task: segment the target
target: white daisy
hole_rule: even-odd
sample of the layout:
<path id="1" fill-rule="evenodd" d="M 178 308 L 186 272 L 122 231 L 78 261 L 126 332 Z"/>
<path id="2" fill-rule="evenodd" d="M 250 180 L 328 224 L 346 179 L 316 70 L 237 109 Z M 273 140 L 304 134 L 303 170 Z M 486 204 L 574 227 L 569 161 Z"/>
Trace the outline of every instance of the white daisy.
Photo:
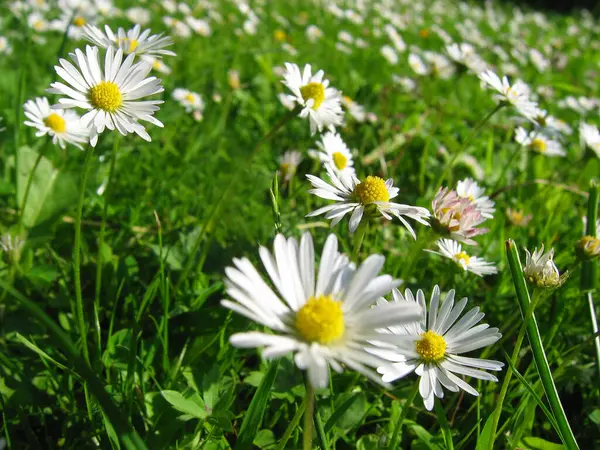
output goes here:
<path id="1" fill-rule="evenodd" d="M 9 42 L 7 38 L 4 36 L 0 36 L 0 54 L 5 54 L 10 55 L 12 52 L 12 47 Z"/>
<path id="2" fill-rule="evenodd" d="M 582 122 L 579 129 L 580 134 L 580 138 L 583 144 L 588 147 L 595 152 L 598 157 L 600 157 L 600 132 L 596 126 L 592 125 Z"/>
<path id="3" fill-rule="evenodd" d="M 151 13 L 148 9 L 141 7 L 133 7 L 126 10 L 125 14 L 128 19 L 135 24 L 145 25 L 145 24 L 149 23 L 152 17 Z"/>
<path id="4" fill-rule="evenodd" d="M 107 128 L 111 130 L 117 129 L 123 136 L 133 132 L 148 141 L 152 140 L 139 120 L 147 121 L 162 128 L 162 123 L 152 116 L 163 101 L 157 100 L 140 101 L 141 98 L 162 92 L 161 80 L 154 77 L 145 78 L 153 67 L 148 62 L 142 61 L 134 64 L 135 54 L 130 54 L 122 63 L 123 53 L 122 49 L 114 50 L 112 46 L 107 49 L 103 69 L 100 67 L 99 52 L 97 47 L 86 46 L 86 55 L 79 48 L 69 55 L 78 67 L 64 59 L 60 59 L 60 66 L 55 66 L 56 73 L 70 86 L 55 81 L 47 91 L 51 93 L 66 95 L 58 100 L 59 104 L 52 107 L 56 109 L 82 108 L 89 111 L 81 119 L 81 125 L 85 128 L 90 128 L 90 144 L 95 147 L 99 135 Z"/>
<path id="5" fill-rule="evenodd" d="M 461 389 L 475 396 L 480 394 L 456 374 L 497 382 L 497 378 L 483 370 L 500 371 L 504 364 L 497 361 L 462 356 L 462 354 L 493 344 L 501 338 L 498 328 L 491 328 L 486 324 L 475 325 L 485 316 L 476 307 L 467 312 L 461 319 L 457 320 L 467 304 L 467 298 L 462 299 L 454 306 L 455 290 L 450 290 L 440 307 L 440 290 L 436 284 L 431 297 L 429 311 L 427 315 L 424 292 L 418 289 L 416 300 L 409 288 L 405 290 L 404 296 L 395 288 L 393 292 L 394 302 L 402 304 L 417 304 L 421 306 L 424 313 L 419 323 L 390 328 L 391 333 L 398 335 L 396 351 L 405 357 L 396 363 L 378 368 L 384 382 L 390 382 L 414 372 L 420 377 L 419 390 L 428 411 L 433 409 L 435 397 L 444 398 L 443 388 L 455 393 Z"/>
<path id="6" fill-rule="evenodd" d="M 354 174 L 337 174 L 331 166 L 327 165 L 326 169 L 332 184 L 312 175 L 306 175 L 314 188 L 308 191 L 322 198 L 336 201 L 336 203 L 318 209 L 308 214 L 307 217 L 313 217 L 325 213 L 325 218 L 332 219 L 331 226 L 335 226 L 346 214 L 351 213 L 349 224 L 350 231 L 354 232 L 364 216 L 368 219 L 380 216 L 392 221 L 392 216 L 397 217 L 416 240 L 416 234 L 404 216 L 411 218 L 424 225 L 429 225 L 426 219 L 431 215 L 425 208 L 394 203 L 388 201 L 398 195 L 399 189 L 394 187 L 392 179 L 385 180 L 376 176 L 369 176 L 361 182 Z"/>
<path id="7" fill-rule="evenodd" d="M 321 140 L 316 143 L 320 150 L 310 152 L 311 156 L 314 156 L 321 160 L 325 165 L 329 165 L 338 173 L 350 173 L 354 174 L 353 160 L 351 152 L 344 142 L 339 134 L 332 132 L 328 132 L 322 135 Z"/>
<path id="8" fill-rule="evenodd" d="M 466 178 L 466 179 L 458 181 L 456 191 L 459 197 L 469 199 L 476 207 L 484 218 L 492 219 L 495 211 L 495 202 L 485 195 L 485 189 L 478 185 L 476 181 L 470 178 Z"/>
<path id="9" fill-rule="evenodd" d="M 29 119 L 24 122 L 25 125 L 33 127 L 37 129 L 36 136 L 40 137 L 47 134 L 51 137 L 54 144 L 58 144 L 61 148 L 65 148 L 67 143 L 74 145 L 81 149 L 83 143 L 87 142 L 89 135 L 88 131 L 80 126 L 80 117 L 73 111 L 53 110 L 50 106 L 48 99 L 44 97 L 39 97 L 34 100 L 27 101 L 24 106 L 25 116 Z"/>
<path id="10" fill-rule="evenodd" d="M 487 70 L 479 74 L 479 78 L 488 86 L 494 89 L 498 92 L 496 98 L 499 102 L 509 104 L 515 106 L 518 110 L 531 115 L 533 110 L 537 109 L 537 104 L 529 99 L 529 90 L 528 86 L 521 82 L 511 85 L 505 75 L 501 80 L 498 75 L 491 70 Z"/>
<path id="11" fill-rule="evenodd" d="M 468 255 L 462 248 L 461 244 L 451 239 L 440 239 L 435 242 L 439 249 L 439 252 L 428 250 L 428 252 L 437 254 L 449 258 L 466 271 L 472 272 L 477 275 L 483 277 L 483 276 L 497 273 L 497 269 L 493 263 L 487 262 L 482 258 Z"/>
<path id="12" fill-rule="evenodd" d="M 546 136 L 543 132 L 536 130 L 529 132 L 527 132 L 523 127 L 518 127 L 515 133 L 515 141 L 535 152 L 551 157 L 558 156 L 565 156 L 566 154 L 561 143 Z"/>
<path id="13" fill-rule="evenodd" d="M 330 235 L 325 244 L 317 273 L 312 238 L 307 232 L 299 243 L 294 239 L 279 235 L 275 238 L 273 254 L 265 246 L 259 249 L 260 258 L 276 291 L 272 290 L 247 258 L 233 259 L 234 267 L 225 268 L 227 294 L 236 301 L 222 300 L 222 305 L 280 334 L 275 335 L 257 331 L 234 334 L 229 340 L 236 347 L 266 347 L 263 353 L 264 358 L 275 358 L 293 352 L 296 365 L 307 372 L 311 385 L 316 388 L 327 387 L 329 378 L 329 366 L 337 372 L 342 372 L 342 364 L 381 384 L 381 378 L 370 368 L 384 365 L 389 361 L 370 352 L 378 350 L 369 342 L 390 336 L 383 331 L 387 327 L 412 323 L 421 316 L 421 308 L 416 304 L 389 303 L 372 308 L 373 304 L 401 282 L 388 275 L 378 275 L 386 259 L 380 255 L 370 255 L 357 270 L 347 257 L 339 253 L 336 235 Z"/>
<path id="14" fill-rule="evenodd" d="M 186 17 L 186 21 L 190 28 L 195 32 L 203 37 L 207 37 L 211 35 L 211 28 L 209 23 L 207 20 L 199 19 L 190 16 Z"/>
<path id="15" fill-rule="evenodd" d="M 172 72 L 171 68 L 164 63 L 163 60 L 149 55 L 142 55 L 141 58 L 142 60 L 146 61 L 152 65 L 152 69 L 163 74 L 168 75 Z"/>
<path id="16" fill-rule="evenodd" d="M 476 228 L 486 220 L 476 205 L 467 198 L 460 197 L 455 190 L 441 187 L 432 202 L 432 207 L 434 219 L 433 226 L 437 231 L 453 239 L 469 245 L 477 245 L 477 243 L 471 238 L 488 232 L 490 230 L 483 228 Z"/>
<path id="17" fill-rule="evenodd" d="M 180 103 L 184 107 L 185 111 L 189 113 L 193 111 L 199 111 L 204 112 L 205 104 L 200 94 L 186 89 L 180 88 L 175 88 L 171 96 Z"/>
<path id="18" fill-rule="evenodd" d="M 478 74 L 486 70 L 486 64 L 477 53 L 474 47 L 468 43 L 454 43 L 446 46 L 446 52 L 458 67 L 465 68 L 476 74 Z"/>
<path id="19" fill-rule="evenodd" d="M 558 287 L 563 284 L 569 273 L 565 273 L 561 276 L 558 269 L 554 263 L 553 259 L 554 253 L 554 248 L 545 254 L 543 243 L 540 249 L 535 248 L 532 255 L 526 248 L 526 262 L 523 273 L 527 281 L 541 288 L 551 288 Z"/>
<path id="20" fill-rule="evenodd" d="M 173 44 L 170 37 L 160 34 L 150 35 L 151 30 L 147 29 L 141 32 L 141 26 L 138 24 L 126 32 L 123 28 L 118 28 L 116 35 L 109 26 L 105 24 L 105 30 L 103 33 L 98 27 L 91 25 L 86 25 L 84 28 L 85 37 L 94 44 L 102 48 L 115 47 L 122 50 L 126 54 L 135 53 L 139 55 L 145 54 L 157 57 L 165 55 L 172 56 L 177 54 L 164 48 Z"/>
<path id="21" fill-rule="evenodd" d="M 417 75 L 421 75 L 423 76 L 429 74 L 429 69 L 424 63 L 420 56 L 414 53 L 410 53 L 408 58 L 408 62 L 410 67 Z"/>
<path id="22" fill-rule="evenodd" d="M 285 63 L 286 71 L 283 76 L 284 80 L 282 82 L 292 91 L 293 95 L 289 95 L 288 99 L 303 107 L 299 115 L 304 118 L 308 117 L 310 124 L 311 134 L 314 134 L 318 129 L 319 133 L 324 128 L 328 128 L 333 132 L 335 127 L 341 125 L 343 120 L 343 113 L 340 102 L 341 98 L 341 93 L 334 88 L 329 87 L 329 81 L 323 79 L 324 73 L 322 70 L 313 75 L 310 64 L 305 65 L 302 74 L 297 64 Z"/>
<path id="23" fill-rule="evenodd" d="M 347 96 L 342 96 L 342 102 L 343 106 L 347 109 L 348 113 L 358 122 L 365 122 L 367 114 L 364 107 L 353 100 Z"/>
<path id="24" fill-rule="evenodd" d="M 278 158 L 279 166 L 279 172 L 283 177 L 284 182 L 289 182 L 295 174 L 298 166 L 301 162 L 303 158 L 301 153 L 295 150 L 287 150 L 283 155 Z"/>

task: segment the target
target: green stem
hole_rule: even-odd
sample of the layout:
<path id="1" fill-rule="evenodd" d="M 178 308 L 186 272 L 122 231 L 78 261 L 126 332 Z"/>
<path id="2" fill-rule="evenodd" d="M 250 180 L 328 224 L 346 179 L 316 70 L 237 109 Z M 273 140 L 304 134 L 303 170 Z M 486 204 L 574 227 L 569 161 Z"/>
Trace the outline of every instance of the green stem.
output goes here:
<path id="1" fill-rule="evenodd" d="M 75 225 L 74 251 L 73 254 L 74 276 L 76 299 L 76 310 L 78 326 L 81 340 L 84 358 L 87 363 L 90 361 L 87 337 L 87 331 L 84 313 L 81 283 L 81 225 L 83 205 L 89 169 L 93 153 L 93 147 L 89 147 L 86 152 L 86 156 L 82 175 L 76 216 Z"/>
<path id="2" fill-rule="evenodd" d="M 567 450 L 579 449 L 578 445 L 572 431 L 561 403 L 543 347 L 541 338 L 534 313 L 531 317 L 527 324 L 527 333 L 535 363 L 539 373 L 544 390 L 549 402 L 559 428 L 562 440 Z M 522 313 L 530 308 L 530 300 L 516 246 L 514 241 L 510 240 L 506 242 L 507 248 L 507 257 L 520 306 Z"/>
<path id="3" fill-rule="evenodd" d="M 131 424 L 128 418 L 122 414 L 106 391 L 101 381 L 90 367 L 88 362 L 81 356 L 80 352 L 68 336 L 38 305 L 22 295 L 0 279 L 0 287 L 8 291 L 11 296 L 15 299 L 33 316 L 47 328 L 51 336 L 58 344 L 66 354 L 67 358 L 74 370 L 85 382 L 115 429 L 124 447 L 129 450 L 147 450 L 146 446 Z"/>
<path id="4" fill-rule="evenodd" d="M 23 220 L 25 209 L 29 195 L 34 176 L 35 173 L 40 162 L 43 157 L 43 152 L 39 151 L 38 155 L 30 172 L 27 180 L 22 202 L 21 203 L 19 214 L 19 230 L 22 230 L 23 226 Z"/>
<path id="5" fill-rule="evenodd" d="M 419 389 L 419 380 L 418 378 L 404 403 L 400 414 L 392 435 L 388 449 L 391 450 L 398 450 L 401 440 L 401 432 L 404 421 L 408 413 L 408 411 L 414 400 Z"/>
<path id="6" fill-rule="evenodd" d="M 450 161 L 447 163 L 445 171 L 443 172 L 436 185 L 441 186 L 442 182 L 446 179 L 458 157 L 464 152 L 470 143 L 478 133 L 483 126 L 490 120 L 493 115 L 505 106 L 503 103 L 499 103 L 496 107 L 487 114 L 475 127 L 470 135 L 465 141 L 459 150 L 455 152 Z"/>
<path id="7" fill-rule="evenodd" d="M 102 213 L 100 230 L 98 240 L 98 252 L 96 264 L 96 276 L 95 293 L 93 313 L 94 313 L 93 323 L 95 331 L 98 355 L 102 354 L 102 344 L 101 331 L 99 321 L 100 299 L 102 287 L 103 261 L 103 251 L 106 229 L 106 225 L 111 188 L 116 159 L 119 143 L 119 133 L 114 133 L 114 139 L 106 187 L 104 193 L 104 203 Z"/>
<path id="8" fill-rule="evenodd" d="M 314 415 L 314 419 L 316 427 L 318 437 L 320 442 L 321 450 L 329 450 L 329 445 L 328 440 L 325 432 L 323 423 L 320 415 L 317 410 Z"/>
<path id="9" fill-rule="evenodd" d="M 436 401 L 434 402 L 436 414 L 443 434 L 447 450 L 454 450 L 451 430 L 447 420 L 446 413 L 440 401 Z"/>
<path id="10" fill-rule="evenodd" d="M 582 264 L 581 282 L 580 287 L 582 293 L 586 296 L 589 308 L 593 334 L 597 334 L 599 330 L 592 293 L 595 287 L 596 278 L 595 273 L 596 271 L 595 262 L 590 260 L 584 260 Z M 590 187 L 588 201 L 588 207 L 586 231 L 587 236 L 596 237 L 596 223 L 598 215 L 598 185 L 592 181 Z M 598 373 L 600 376 L 600 336 L 596 336 L 594 340 L 596 352 L 596 360 Z"/>
<path id="11" fill-rule="evenodd" d="M 285 431 L 281 439 L 277 445 L 276 450 L 284 450 L 286 447 L 286 445 L 292 434 L 297 428 L 300 421 L 305 410 L 306 404 L 306 399 L 304 399 L 302 403 L 298 406 L 295 414 Z"/>
<path id="12" fill-rule="evenodd" d="M 231 189 L 239 178 L 239 173 L 248 167 L 260 149 L 262 145 L 271 139 L 285 124 L 299 113 L 300 109 L 298 107 L 285 114 L 280 121 L 274 125 L 271 129 L 255 146 L 254 150 L 249 154 L 247 158 L 241 160 L 240 165 L 233 170 L 234 175 L 230 178 L 217 201 L 213 206 L 201 231 L 196 240 L 179 279 L 175 287 L 175 293 L 179 290 L 181 284 L 186 278 L 204 239 L 211 230 L 219 216 L 218 213 L 222 204 L 227 197 Z M 200 271 L 203 260 L 202 257 L 198 269 Z"/>
<path id="13" fill-rule="evenodd" d="M 353 247 L 351 259 L 358 264 L 358 262 L 360 251 L 369 227 L 369 220 L 365 218 L 365 219 L 361 221 L 359 225 L 354 234 L 353 243 Z"/>
<path id="14" fill-rule="evenodd" d="M 305 402 L 306 406 L 304 414 L 303 444 L 303 450 L 312 450 L 313 428 L 314 400 L 314 390 L 312 386 L 307 379 L 306 386 L 306 391 Z"/>

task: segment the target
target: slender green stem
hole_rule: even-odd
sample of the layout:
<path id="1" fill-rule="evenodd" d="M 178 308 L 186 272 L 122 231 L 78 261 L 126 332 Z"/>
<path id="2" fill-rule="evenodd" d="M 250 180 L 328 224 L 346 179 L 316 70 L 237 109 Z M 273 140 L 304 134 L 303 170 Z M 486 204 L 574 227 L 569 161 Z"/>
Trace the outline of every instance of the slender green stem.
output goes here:
<path id="1" fill-rule="evenodd" d="M 392 435 L 388 449 L 391 450 L 398 450 L 401 440 L 401 432 L 403 423 L 414 400 L 418 392 L 419 388 L 419 378 L 415 383 L 413 387 L 405 401 L 400 414 Z"/>
<path id="2" fill-rule="evenodd" d="M 107 183 L 104 192 L 104 203 L 102 213 L 100 230 L 98 240 L 98 251 L 96 264 L 96 276 L 95 293 L 93 313 L 94 313 L 93 324 L 95 331 L 98 355 L 102 354 L 102 344 L 101 331 L 99 321 L 100 299 L 102 288 L 102 283 L 103 267 L 104 263 L 103 258 L 104 252 L 103 250 L 105 238 L 107 217 L 112 181 L 119 144 L 119 133 L 114 133 L 114 137 L 113 148 L 110 161 Z"/>
<path id="3" fill-rule="evenodd" d="M 74 252 L 73 253 L 74 276 L 76 299 L 76 310 L 78 326 L 80 335 L 84 358 L 87 363 L 90 361 L 87 337 L 87 330 L 84 312 L 81 283 L 81 225 L 83 206 L 88 175 L 90 164 L 93 154 L 93 147 L 89 147 L 86 152 L 86 156 L 81 180 L 79 196 L 75 224 Z"/>
<path id="4" fill-rule="evenodd" d="M 0 279 L 0 287 L 8 291 L 10 295 L 22 305 L 33 316 L 48 329 L 50 335 L 64 351 L 69 362 L 75 371 L 87 384 L 92 394 L 97 400 L 116 431 L 124 447 L 129 450 L 147 450 L 146 446 L 131 424 L 128 418 L 122 414 L 120 410 L 110 397 L 101 381 L 90 367 L 89 363 L 82 358 L 80 352 L 65 332 L 37 305 Z"/>
<path id="5" fill-rule="evenodd" d="M 25 209 L 29 195 L 33 180 L 35 172 L 36 172 L 37 168 L 43 157 L 43 152 L 40 150 L 34 162 L 34 164 L 28 176 L 24 193 L 19 212 L 19 230 L 22 230 L 23 226 L 23 221 Z"/>
<path id="6" fill-rule="evenodd" d="M 561 403 L 543 347 L 541 338 L 534 313 L 531 317 L 527 324 L 527 333 L 530 343 L 535 363 L 539 373 L 544 390 L 549 402 L 559 428 L 562 440 L 567 450 L 579 449 L 578 445 L 572 431 Z M 522 314 L 529 309 L 531 301 L 530 300 L 516 246 L 513 240 L 507 241 L 507 257 Z"/>
<path id="7" fill-rule="evenodd" d="M 355 231 L 353 240 L 352 261 L 359 263 L 358 262 L 360 251 L 369 227 L 369 220 L 365 218 L 365 219 L 361 221 L 358 227 Z"/>
<path id="8" fill-rule="evenodd" d="M 239 172 L 247 168 L 250 164 L 264 143 L 270 140 L 285 124 L 299 113 L 300 109 L 297 107 L 283 116 L 281 120 L 274 125 L 255 146 L 253 151 L 249 154 L 247 158 L 241 160 L 239 166 L 233 171 L 234 175 L 228 181 L 217 201 L 213 206 L 202 229 L 197 238 L 179 279 L 175 287 L 175 292 L 177 292 L 181 284 L 186 278 L 194 262 L 196 255 L 200 248 L 205 237 L 211 232 L 215 222 L 219 217 L 219 211 L 222 204 L 237 180 L 239 179 Z M 200 259 L 198 270 L 200 270 L 203 262 L 203 258 Z"/>
<path id="9" fill-rule="evenodd" d="M 306 405 L 304 413 L 303 445 L 303 450 L 312 450 L 313 428 L 314 400 L 314 390 L 312 386 L 307 379 L 306 386 L 306 390 L 305 403 Z"/>
<path id="10" fill-rule="evenodd" d="M 447 419 L 445 410 L 439 401 L 435 401 L 434 404 L 437 417 L 443 434 L 447 450 L 452 450 L 454 449 L 451 430 Z"/>
<path id="11" fill-rule="evenodd" d="M 490 120 L 492 116 L 506 105 L 503 103 L 499 103 L 496 107 L 487 114 L 475 127 L 472 132 L 466 140 L 458 151 L 454 153 L 450 161 L 447 163 L 446 168 L 438 180 L 437 186 L 441 186 L 442 182 L 446 179 L 458 157 L 464 152 L 470 143 L 478 133 L 485 124 Z"/>
<path id="12" fill-rule="evenodd" d="M 594 261 L 588 260 L 582 261 L 581 286 L 580 284 L 581 291 L 586 297 L 588 303 L 593 334 L 597 334 L 599 330 L 592 293 L 595 287 L 596 279 L 595 273 L 596 271 L 596 265 Z M 587 236 L 596 237 L 596 223 L 598 215 L 598 185 L 592 181 L 590 187 L 588 201 L 588 207 L 586 231 Z M 594 339 L 596 352 L 596 360 L 598 373 L 600 376 L 600 335 Z"/>
<path id="13" fill-rule="evenodd" d="M 305 410 L 306 404 L 306 399 L 304 399 L 302 403 L 298 406 L 295 414 L 285 431 L 281 439 L 277 445 L 276 450 L 284 450 L 286 447 L 286 445 L 292 434 L 297 428 L 300 421 Z"/>
<path id="14" fill-rule="evenodd" d="M 314 418 L 317 434 L 318 435 L 321 448 L 321 450 L 329 450 L 329 445 L 328 440 L 325 432 L 323 423 L 320 415 L 318 411 L 315 411 Z"/>

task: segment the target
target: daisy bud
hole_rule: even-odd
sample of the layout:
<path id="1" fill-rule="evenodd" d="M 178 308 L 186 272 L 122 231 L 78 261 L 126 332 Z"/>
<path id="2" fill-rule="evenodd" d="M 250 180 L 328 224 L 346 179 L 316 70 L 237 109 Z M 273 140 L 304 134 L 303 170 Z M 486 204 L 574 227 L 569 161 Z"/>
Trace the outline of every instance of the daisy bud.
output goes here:
<path id="1" fill-rule="evenodd" d="M 576 245 L 576 253 L 578 257 L 582 260 L 587 260 L 595 258 L 600 258 L 600 238 L 595 237 L 591 236 L 585 236 L 579 240 Z"/>
<path id="2" fill-rule="evenodd" d="M 561 286 L 567 280 L 568 272 L 560 275 L 559 271 L 553 261 L 554 250 L 552 249 L 544 255 L 544 247 L 543 244 L 538 252 L 537 247 L 532 254 L 526 249 L 526 264 L 523 272 L 525 277 L 528 282 L 540 288 L 556 288 Z"/>

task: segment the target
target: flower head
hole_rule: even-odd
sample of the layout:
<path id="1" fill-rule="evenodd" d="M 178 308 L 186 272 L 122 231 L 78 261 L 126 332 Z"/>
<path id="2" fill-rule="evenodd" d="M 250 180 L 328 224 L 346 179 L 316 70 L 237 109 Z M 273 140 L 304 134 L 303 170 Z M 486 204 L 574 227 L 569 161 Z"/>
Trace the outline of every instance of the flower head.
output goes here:
<path id="1" fill-rule="evenodd" d="M 180 105 L 184 107 L 185 111 L 189 113 L 195 111 L 203 112 L 205 108 L 205 104 L 200 94 L 186 89 L 180 88 L 175 88 L 172 94 L 173 98 L 178 101 Z"/>
<path id="2" fill-rule="evenodd" d="M 448 258 L 453 261 L 465 271 L 471 272 L 481 277 L 488 275 L 497 273 L 497 269 L 494 264 L 486 261 L 482 258 L 470 255 L 465 251 L 462 248 L 461 244 L 451 239 L 439 239 L 436 243 L 440 252 L 430 251 L 431 253 L 435 253 Z"/>
<path id="3" fill-rule="evenodd" d="M 476 207 L 483 217 L 487 219 L 492 219 L 495 208 L 494 209 L 495 202 L 485 195 L 485 189 L 478 185 L 476 181 L 470 178 L 463 179 L 465 180 L 458 181 L 456 191 L 459 197 L 469 199 Z"/>
<path id="4" fill-rule="evenodd" d="M 139 120 L 147 121 L 162 128 L 162 123 L 153 116 L 163 102 L 159 100 L 151 100 L 139 101 L 144 97 L 162 92 L 161 80 L 154 77 L 145 78 L 153 67 L 148 62 L 142 61 L 134 64 L 135 54 L 131 54 L 123 61 L 123 49 L 114 50 L 112 46 L 107 49 L 103 69 L 101 68 L 98 48 L 87 46 L 85 54 L 77 48 L 70 56 L 79 68 L 64 59 L 60 59 L 60 66 L 55 66 L 56 73 L 69 85 L 58 82 L 53 82 L 47 92 L 66 96 L 59 99 L 53 109 L 81 108 L 89 111 L 80 118 L 82 127 L 90 129 L 90 144 L 95 147 L 99 134 L 106 129 L 117 130 L 124 135 L 134 132 L 147 141 L 152 140 Z"/>
<path id="5" fill-rule="evenodd" d="M 565 156 L 566 154 L 560 142 L 557 141 L 549 137 L 542 132 L 537 130 L 528 133 L 523 127 L 518 127 L 515 133 L 515 140 L 520 144 L 539 154 L 552 157 L 555 156 Z"/>
<path id="6" fill-rule="evenodd" d="M 528 282 L 542 288 L 555 288 L 561 286 L 567 278 L 568 272 L 561 276 L 558 269 L 553 261 L 554 248 L 545 254 L 543 243 L 539 251 L 535 248 L 532 255 L 526 248 L 526 263 L 523 272 L 525 277 Z"/>
<path id="7" fill-rule="evenodd" d="M 394 203 L 389 201 L 398 195 L 399 189 L 393 186 L 393 179 L 384 180 L 380 177 L 370 176 L 361 181 L 353 174 L 337 174 L 331 166 L 326 165 L 326 169 L 332 185 L 313 175 L 306 175 L 314 188 L 308 192 L 323 198 L 336 201 L 336 203 L 318 209 L 308 214 L 307 217 L 313 217 L 325 213 L 325 218 L 332 219 L 331 226 L 336 225 L 346 214 L 351 213 L 349 224 L 350 231 L 354 233 L 363 217 L 369 219 L 380 216 L 390 220 L 395 216 L 401 221 L 416 240 L 416 234 L 404 217 L 408 217 L 428 226 L 426 219 L 431 215 L 425 208 Z"/>
<path id="8" fill-rule="evenodd" d="M 461 69 L 467 69 L 476 74 L 483 72 L 486 68 L 486 64 L 477 53 L 474 47 L 468 43 L 453 43 L 446 46 L 446 52 L 455 64 Z"/>
<path id="9" fill-rule="evenodd" d="M 74 145 L 81 149 L 83 143 L 87 142 L 89 134 L 87 130 L 81 127 L 80 122 L 80 118 L 74 111 L 52 110 L 49 103 L 48 99 L 44 97 L 39 97 L 35 99 L 27 101 L 24 106 L 25 114 L 28 120 L 24 122 L 25 125 L 33 127 L 37 129 L 36 136 L 40 137 L 47 134 L 51 137 L 54 144 L 58 144 L 61 148 L 65 148 L 67 143 Z"/>
<path id="10" fill-rule="evenodd" d="M 329 87 L 329 80 L 323 79 L 324 73 L 322 69 L 312 76 L 312 70 L 310 64 L 306 64 L 302 73 L 297 65 L 289 63 L 285 63 L 286 70 L 283 76 L 284 80 L 282 82 L 289 88 L 293 95 L 288 95 L 288 99 L 301 106 L 300 117 L 308 118 L 312 135 L 318 130 L 319 132 L 326 128 L 334 131 L 335 127 L 341 125 L 343 121 L 343 112 L 341 106 L 341 93 L 334 88 Z"/>
<path id="11" fill-rule="evenodd" d="M 576 248 L 576 252 L 579 257 L 583 260 L 596 258 L 600 258 L 600 238 L 592 236 L 585 236 L 577 242 Z"/>
<path id="12" fill-rule="evenodd" d="M 537 104 L 529 99 L 529 88 L 524 83 L 520 82 L 511 85 L 505 75 L 501 80 L 497 74 L 490 70 L 479 73 L 479 77 L 485 84 L 498 92 L 496 98 L 500 103 L 509 104 L 515 107 L 525 115 L 533 115 L 533 111 L 537 108 Z"/>
<path id="13" fill-rule="evenodd" d="M 480 394 L 456 374 L 469 376 L 479 379 L 496 382 L 497 378 L 484 370 L 500 371 L 504 364 L 497 361 L 462 356 L 462 354 L 491 345 L 501 338 L 498 328 L 491 328 L 486 324 L 475 325 L 485 316 L 477 307 L 470 310 L 458 321 L 460 315 L 467 305 L 467 297 L 454 304 L 455 290 L 450 290 L 440 306 L 440 290 L 436 284 L 431 297 L 428 314 L 423 291 L 418 290 L 416 298 L 410 290 L 406 289 L 404 295 L 394 288 L 393 295 L 395 303 L 420 305 L 424 312 L 419 323 L 396 327 L 389 327 L 389 331 L 398 337 L 395 343 L 391 337 L 384 341 L 388 344 L 394 344 L 395 348 L 387 346 L 384 355 L 396 351 L 400 356 L 395 363 L 377 368 L 384 382 L 390 382 L 409 374 L 414 371 L 420 378 L 419 391 L 428 410 L 432 410 L 435 396 L 443 399 L 443 387 L 452 392 L 457 392 L 461 389 L 475 396 Z"/>
<path id="14" fill-rule="evenodd" d="M 307 372 L 311 385 L 319 389 L 328 385 L 328 366 L 341 373 L 342 364 L 380 383 L 382 379 L 370 368 L 385 365 L 390 360 L 373 354 L 378 349 L 370 342 L 385 336 L 384 328 L 391 326 L 400 326 L 418 320 L 422 309 L 416 304 L 391 303 L 372 307 L 383 295 L 387 295 L 400 282 L 387 275 L 378 275 L 383 266 L 384 256 L 372 255 L 357 268 L 346 256 L 339 253 L 337 238 L 331 234 L 325 243 L 318 270 L 316 272 L 313 243 L 309 233 L 303 235 L 299 244 L 295 239 L 277 235 L 272 253 L 265 247 L 260 247 L 260 257 L 275 290 L 271 289 L 247 258 L 233 259 L 234 267 L 227 267 L 225 283 L 228 295 L 234 300 L 222 300 L 222 305 L 276 332 L 272 334 L 257 331 L 234 334 L 229 341 L 236 347 L 265 347 L 263 357 L 274 358 L 292 352 L 297 366 Z"/>
<path id="15" fill-rule="evenodd" d="M 314 156 L 322 161 L 324 165 L 328 165 L 337 173 L 355 174 L 355 170 L 353 166 L 353 160 L 351 152 L 344 142 L 339 134 L 329 131 L 321 136 L 321 139 L 317 143 L 319 150 L 310 152 L 311 156 Z"/>
<path id="16" fill-rule="evenodd" d="M 289 182 L 295 174 L 298 166 L 301 162 L 303 158 L 301 153 L 295 150 L 287 150 L 282 156 L 278 158 L 279 164 L 279 173 L 282 175 L 285 182 Z"/>
<path id="17" fill-rule="evenodd" d="M 118 28 L 116 35 L 109 26 L 105 24 L 105 30 L 103 33 L 98 27 L 91 25 L 86 25 L 84 28 L 85 37 L 94 44 L 102 48 L 114 47 L 116 49 L 121 49 L 126 54 L 135 53 L 139 55 L 145 54 L 159 57 L 164 55 L 175 56 L 174 52 L 165 49 L 165 47 L 172 45 L 172 41 L 170 37 L 160 34 L 150 35 L 151 30 L 147 29 L 142 32 L 139 23 L 126 32 L 123 28 Z"/>
<path id="18" fill-rule="evenodd" d="M 595 152 L 598 157 L 600 157 L 600 132 L 596 126 L 592 125 L 582 122 L 579 129 L 580 135 L 581 140 L 584 145 L 588 147 Z"/>
<path id="19" fill-rule="evenodd" d="M 484 234 L 490 230 L 483 228 L 477 228 L 477 226 L 484 222 L 486 219 L 474 203 L 470 199 L 459 196 L 457 192 L 448 188 L 440 188 L 432 202 L 433 213 L 435 220 L 433 224 L 435 228 L 455 240 L 470 245 L 477 245 L 471 238 L 478 235 Z"/>
<path id="20" fill-rule="evenodd" d="M 520 227 L 524 227 L 528 225 L 532 218 L 532 214 L 526 214 L 521 210 L 506 208 L 506 215 L 510 222 L 514 225 Z"/>

